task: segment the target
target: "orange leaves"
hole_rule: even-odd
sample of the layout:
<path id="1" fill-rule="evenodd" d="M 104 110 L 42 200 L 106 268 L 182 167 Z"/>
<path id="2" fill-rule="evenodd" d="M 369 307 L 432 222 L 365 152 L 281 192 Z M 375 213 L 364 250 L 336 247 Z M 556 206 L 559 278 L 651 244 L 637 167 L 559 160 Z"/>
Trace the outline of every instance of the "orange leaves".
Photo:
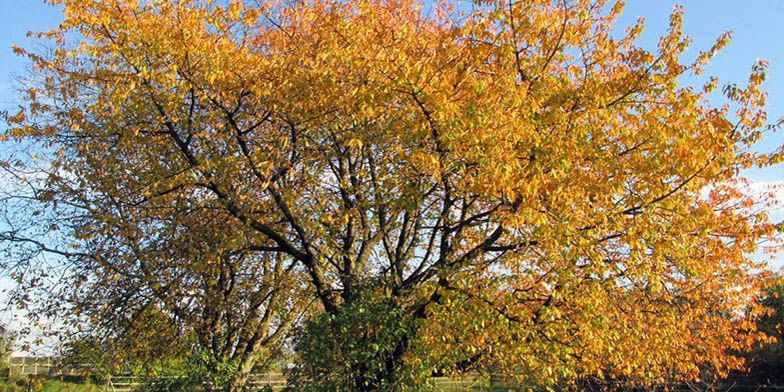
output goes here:
<path id="1" fill-rule="evenodd" d="M 353 300 L 345 288 L 365 279 L 381 286 L 375 296 L 395 292 L 397 303 L 413 318 L 432 311 L 419 337 L 420 355 L 457 362 L 477 357 L 476 363 L 526 375 L 548 384 L 573 376 L 625 377 L 646 382 L 697 377 L 698 365 L 710 363 L 723 371 L 739 365 L 722 347 L 743 347 L 761 336 L 741 333 L 750 325 L 741 314 L 766 277 L 745 254 L 774 229 L 763 212 L 730 181 L 740 169 L 781 159 L 752 152 L 765 121 L 765 61 L 754 65 L 747 86 L 725 88 L 733 104 L 716 109 L 705 99 L 719 84 L 714 78 L 699 90 L 678 85 L 687 70 L 698 74 L 730 37 L 726 34 L 688 66 L 680 58 L 690 41 L 681 31 L 681 9 L 676 9 L 655 53 L 636 46 L 642 22 L 617 39 L 611 30 L 622 3 L 592 8 L 593 2 L 487 1 L 463 18 L 454 18 L 446 2 L 429 14 L 415 1 L 300 2 L 289 5 L 232 1 L 117 1 L 114 8 L 99 0 L 65 1 L 66 28 L 83 34 L 77 46 L 60 45 L 49 57 L 33 57 L 45 82 L 29 93 L 28 105 L 10 120 L 18 125 L 6 135 L 44 141 L 62 150 L 58 164 L 78 176 L 79 186 L 52 186 L 74 204 L 95 202 L 95 230 L 80 225 L 79 238 L 97 240 L 159 238 L 161 269 L 180 251 L 197 261 L 182 266 L 212 287 L 219 283 L 220 254 L 253 253 L 257 264 L 243 266 L 266 280 L 273 260 L 291 272 L 290 281 L 304 282 L 328 310 Z M 125 255 L 143 253 L 128 245 Z"/>

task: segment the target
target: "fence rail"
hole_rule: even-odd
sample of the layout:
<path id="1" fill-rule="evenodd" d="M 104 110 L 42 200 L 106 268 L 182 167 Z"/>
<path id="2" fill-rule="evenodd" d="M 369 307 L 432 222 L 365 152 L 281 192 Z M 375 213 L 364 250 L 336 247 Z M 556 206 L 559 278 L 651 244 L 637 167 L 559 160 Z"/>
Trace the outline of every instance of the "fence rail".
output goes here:
<path id="1" fill-rule="evenodd" d="M 274 372 L 251 374 L 247 384 L 251 390 L 261 390 L 267 386 L 274 392 L 279 392 L 286 388 L 287 384 L 287 380 L 284 373 Z M 479 386 L 482 382 L 481 378 L 477 376 L 471 376 L 460 379 L 445 377 L 434 377 L 430 379 L 436 387 L 451 390 L 474 390 L 470 389 Z M 136 388 L 142 385 L 144 379 L 134 376 L 113 376 L 108 379 L 104 387 L 104 392 L 131 392 Z M 167 379 L 167 377 L 158 377 L 162 380 Z"/>
<path id="2" fill-rule="evenodd" d="M 281 391 L 287 386 L 287 381 L 285 377 L 282 373 L 271 372 L 267 373 L 250 374 L 247 384 L 252 390 L 261 390 L 266 387 L 270 387 L 272 391 L 276 392 Z M 107 381 L 104 387 L 104 392 L 131 392 L 143 384 L 143 378 L 132 376 L 112 376 Z M 157 377 L 156 379 L 164 380 L 174 378 L 168 377 Z"/>
<path id="3" fill-rule="evenodd" d="M 92 367 L 89 365 L 81 365 L 63 366 L 58 357 L 27 357 L 19 356 L 19 357 L 9 357 L 9 368 L 11 374 L 26 376 L 34 375 L 51 376 L 75 376 L 84 374 L 85 370 Z"/>

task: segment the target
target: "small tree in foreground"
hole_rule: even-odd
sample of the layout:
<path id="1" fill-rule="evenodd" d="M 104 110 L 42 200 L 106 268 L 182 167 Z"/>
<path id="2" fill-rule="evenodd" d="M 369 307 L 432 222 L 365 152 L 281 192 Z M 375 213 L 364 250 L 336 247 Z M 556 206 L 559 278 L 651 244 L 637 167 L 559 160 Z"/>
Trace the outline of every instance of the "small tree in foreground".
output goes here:
<path id="1" fill-rule="evenodd" d="M 635 44 L 643 23 L 612 34 L 623 3 L 600 0 L 477 1 L 465 15 L 446 3 L 423 5 L 411 0 L 221 1 L 52 0 L 65 8 L 61 29 L 39 35 L 53 50 L 26 54 L 33 64 L 33 78 L 23 90 L 24 106 L 5 117 L 12 126 L 3 134 L 22 152 L 3 159 L 2 168 L 31 189 L 2 199 L 8 223 L 0 237 L 9 256 L 4 262 L 21 282 L 40 287 L 53 270 L 37 268 L 43 254 L 59 254 L 54 269 L 70 283 L 54 297 L 57 304 L 75 304 L 82 321 L 117 334 L 124 308 L 158 307 L 174 326 L 188 327 L 219 364 L 265 356 L 311 299 L 325 312 L 313 322 L 322 328 L 367 326 L 370 320 L 353 314 L 364 306 L 389 306 L 389 319 L 379 318 L 380 326 L 399 323 L 406 333 L 380 330 L 390 341 L 374 349 L 374 336 L 315 333 L 347 354 L 349 370 L 368 369 L 357 384 L 349 373 L 344 387 L 361 391 L 394 386 L 407 365 L 421 361 L 451 372 L 486 368 L 513 376 L 530 373 L 542 385 L 588 376 L 630 379 L 638 382 L 695 379 L 704 365 L 723 373 L 743 363 L 729 348 L 741 352 L 763 336 L 752 332 L 759 307 L 751 303 L 765 282 L 765 266 L 746 256 L 775 228 L 752 198 L 740 192 L 739 170 L 778 162 L 781 155 L 758 153 L 753 147 L 765 129 L 765 61 L 754 65 L 746 86 L 727 85 L 728 106 L 715 107 L 706 100 L 719 84 L 715 78 L 698 87 L 680 86 L 680 79 L 701 73 L 710 58 L 728 42 L 727 34 L 689 63 L 680 59 L 690 42 L 681 32 L 681 10 L 672 13 L 669 29 L 651 52 Z M 363 291 L 367 281 L 376 282 L 371 301 Z M 365 362 L 364 358 L 383 358 L 384 366 Z M 237 391 L 241 377 L 224 390 Z"/>
<path id="2" fill-rule="evenodd" d="M 294 339 L 294 349 L 297 354 L 296 363 L 288 378 L 289 389 L 299 391 L 353 391 L 357 390 L 396 391 L 400 390 L 413 391 L 426 390 L 427 380 L 436 369 L 419 361 L 399 363 L 396 357 L 407 351 L 408 347 L 401 346 L 401 342 L 410 342 L 417 331 L 416 319 L 403 314 L 398 304 L 393 303 L 389 297 L 375 295 L 369 291 L 365 291 L 361 300 L 343 307 L 337 312 L 316 314 L 300 328 Z"/>

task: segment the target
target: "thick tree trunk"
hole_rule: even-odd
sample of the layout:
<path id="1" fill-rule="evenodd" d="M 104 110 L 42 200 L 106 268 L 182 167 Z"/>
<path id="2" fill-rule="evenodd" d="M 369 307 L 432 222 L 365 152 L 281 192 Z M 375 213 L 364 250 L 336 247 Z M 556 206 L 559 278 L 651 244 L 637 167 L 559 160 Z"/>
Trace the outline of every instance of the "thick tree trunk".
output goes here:
<path id="1" fill-rule="evenodd" d="M 354 368 L 352 373 L 356 375 L 353 390 L 359 392 L 395 392 L 400 390 L 400 374 L 402 370 L 404 357 L 409 348 L 410 337 L 404 337 L 396 342 L 392 351 L 385 353 L 384 357 L 378 359 L 382 366 L 371 372 L 365 364 L 357 364 Z"/>
<path id="2" fill-rule="evenodd" d="M 258 354 L 248 356 L 242 359 L 238 365 L 238 368 L 227 384 L 222 392 L 239 392 L 243 391 L 247 384 L 254 367 L 258 362 Z"/>
<path id="3" fill-rule="evenodd" d="M 238 372 L 238 374 L 234 377 L 232 379 L 226 386 L 222 392 L 241 392 L 245 388 L 247 381 L 248 383 L 250 373 L 244 373 Z"/>

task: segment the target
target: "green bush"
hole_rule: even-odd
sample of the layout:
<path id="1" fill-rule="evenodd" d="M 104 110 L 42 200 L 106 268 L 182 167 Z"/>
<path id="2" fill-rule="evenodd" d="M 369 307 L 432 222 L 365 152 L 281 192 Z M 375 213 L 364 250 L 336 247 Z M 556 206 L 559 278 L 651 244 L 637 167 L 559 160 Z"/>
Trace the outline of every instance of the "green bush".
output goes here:
<path id="1" fill-rule="evenodd" d="M 289 390 L 326 392 L 381 391 L 389 392 L 426 390 L 428 377 L 432 370 L 424 365 L 414 366 L 405 362 L 405 355 L 409 348 L 417 324 L 411 317 L 407 317 L 393 299 L 388 297 L 377 298 L 367 292 L 357 300 L 332 313 L 324 313 L 312 317 L 296 332 L 294 348 L 298 359 L 289 377 Z"/>
<path id="2" fill-rule="evenodd" d="M 131 373 L 141 377 L 144 381 L 140 387 L 135 392 L 193 392 L 226 390 L 237 372 L 236 364 L 229 362 L 223 362 L 215 358 L 205 350 L 194 350 L 187 358 L 149 361 L 136 368 L 131 368 Z"/>

